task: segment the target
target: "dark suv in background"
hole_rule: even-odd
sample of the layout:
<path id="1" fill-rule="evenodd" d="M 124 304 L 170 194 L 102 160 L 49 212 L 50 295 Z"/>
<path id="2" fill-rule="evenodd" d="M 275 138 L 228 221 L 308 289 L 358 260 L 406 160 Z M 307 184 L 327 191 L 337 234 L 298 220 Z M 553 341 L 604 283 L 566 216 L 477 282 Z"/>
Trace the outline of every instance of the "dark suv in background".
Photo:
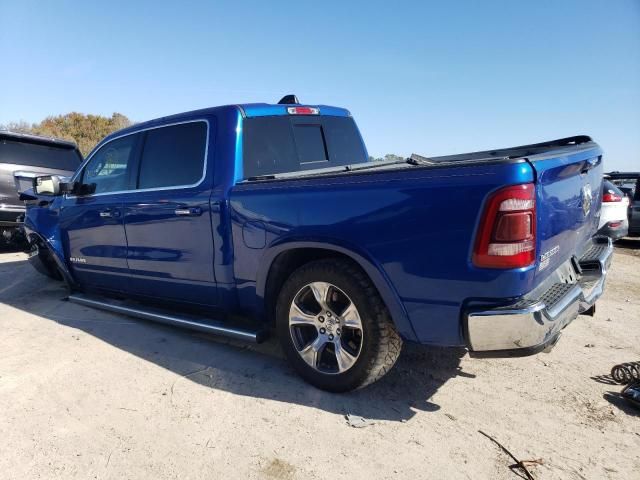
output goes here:
<path id="1" fill-rule="evenodd" d="M 31 188 L 35 176 L 54 174 L 70 177 L 82 162 L 82 156 L 75 143 L 64 140 L 0 130 L 0 247 L 16 243 L 20 239 L 21 227 L 25 211 L 25 203 L 19 199 L 19 193 Z"/>

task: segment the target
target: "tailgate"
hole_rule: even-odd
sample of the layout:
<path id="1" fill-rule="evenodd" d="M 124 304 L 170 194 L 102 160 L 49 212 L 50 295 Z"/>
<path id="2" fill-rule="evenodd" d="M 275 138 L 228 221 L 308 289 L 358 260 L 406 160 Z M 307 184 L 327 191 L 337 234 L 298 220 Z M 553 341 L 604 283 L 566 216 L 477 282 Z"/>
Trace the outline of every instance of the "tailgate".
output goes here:
<path id="1" fill-rule="evenodd" d="M 594 141 L 583 144 L 569 147 L 528 158 L 536 173 L 537 202 L 538 262 L 535 279 L 538 284 L 564 262 L 574 255 L 580 256 L 597 230 L 601 208 L 603 175 L 602 160 L 602 151 Z"/>

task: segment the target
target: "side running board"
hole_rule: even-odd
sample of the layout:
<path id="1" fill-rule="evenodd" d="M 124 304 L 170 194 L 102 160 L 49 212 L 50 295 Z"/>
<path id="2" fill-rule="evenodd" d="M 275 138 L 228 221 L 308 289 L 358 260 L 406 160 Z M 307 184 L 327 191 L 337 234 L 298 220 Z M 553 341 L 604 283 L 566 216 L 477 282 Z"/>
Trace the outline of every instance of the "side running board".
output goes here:
<path id="1" fill-rule="evenodd" d="M 263 329 L 246 329 L 236 328 L 219 321 L 186 314 L 180 314 L 138 304 L 87 294 L 76 293 L 69 295 L 68 300 L 75 303 L 129 316 L 203 332 L 255 343 L 260 343 L 267 338 L 267 331 Z"/>

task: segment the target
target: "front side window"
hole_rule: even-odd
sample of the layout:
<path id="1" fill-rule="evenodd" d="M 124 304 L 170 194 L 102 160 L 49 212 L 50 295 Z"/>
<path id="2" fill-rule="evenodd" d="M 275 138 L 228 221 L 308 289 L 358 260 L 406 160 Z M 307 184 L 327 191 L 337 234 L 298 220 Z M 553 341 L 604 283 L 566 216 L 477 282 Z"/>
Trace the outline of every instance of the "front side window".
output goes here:
<path id="1" fill-rule="evenodd" d="M 137 134 L 133 134 L 109 142 L 102 146 L 91 158 L 85 167 L 82 176 L 82 184 L 95 184 L 96 186 L 94 194 L 121 191 L 129 189 L 129 166 L 134 155 L 136 141 L 140 136 Z"/>
<path id="2" fill-rule="evenodd" d="M 195 185 L 202 179 L 204 170 L 207 133 L 207 123 L 199 121 L 153 129 L 146 132 L 146 137 L 140 162 L 140 170 L 138 184 L 139 189 L 185 186 Z"/>

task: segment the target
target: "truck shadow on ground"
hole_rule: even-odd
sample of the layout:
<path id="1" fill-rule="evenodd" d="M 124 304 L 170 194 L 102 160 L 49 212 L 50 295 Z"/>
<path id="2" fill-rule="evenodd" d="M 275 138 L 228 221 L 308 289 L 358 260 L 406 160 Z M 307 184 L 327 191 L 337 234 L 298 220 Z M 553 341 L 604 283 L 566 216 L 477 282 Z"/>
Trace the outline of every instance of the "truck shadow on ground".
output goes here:
<path id="1" fill-rule="evenodd" d="M 380 381 L 364 389 L 344 394 L 331 394 L 312 387 L 299 378 L 284 359 L 276 341 L 272 339 L 260 345 L 249 345 L 92 309 L 64 301 L 66 291 L 60 283 L 51 281 L 33 271 L 25 261 L 11 269 L 12 285 L 0 294 L 0 302 L 50 321 L 85 332 L 113 346 L 175 373 L 178 377 L 167 394 L 173 395 L 186 380 L 215 389 L 223 390 L 234 394 L 303 405 L 339 414 L 352 414 L 375 420 L 403 421 L 412 418 L 417 411 L 437 411 L 441 406 L 429 401 L 444 383 L 457 376 L 475 377 L 460 370 L 460 361 L 467 351 L 463 349 L 437 349 L 407 344 L 395 368 Z M 5 272 L 0 278 L 0 282 L 10 280 Z"/>
<path id="2" fill-rule="evenodd" d="M 640 238 L 631 238 L 627 237 L 616 241 L 614 244 L 618 252 L 631 255 L 640 256 Z"/>

